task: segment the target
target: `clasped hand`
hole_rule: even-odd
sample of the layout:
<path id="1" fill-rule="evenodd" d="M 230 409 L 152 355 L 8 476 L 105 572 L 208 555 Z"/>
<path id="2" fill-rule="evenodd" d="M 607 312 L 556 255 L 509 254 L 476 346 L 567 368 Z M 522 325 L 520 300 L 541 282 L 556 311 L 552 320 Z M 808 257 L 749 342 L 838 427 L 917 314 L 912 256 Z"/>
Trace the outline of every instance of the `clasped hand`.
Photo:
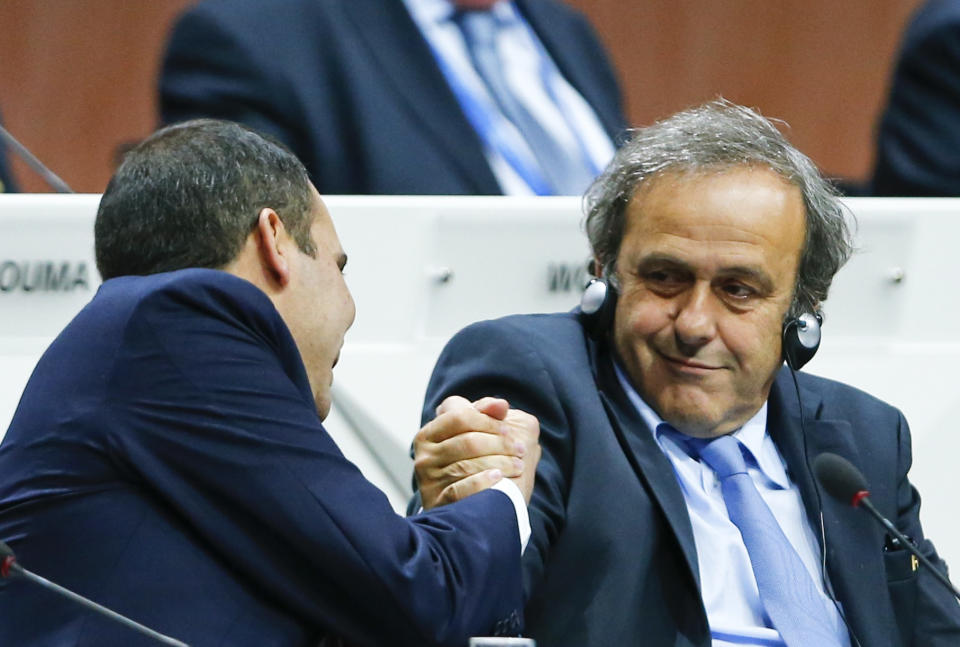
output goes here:
<path id="1" fill-rule="evenodd" d="M 424 510 L 459 500 L 488 488 L 503 478 L 509 478 L 517 484 L 529 504 L 541 450 L 539 443 L 539 423 L 536 417 L 517 409 L 511 409 L 507 401 L 497 398 L 483 398 L 473 403 L 459 396 L 452 396 L 445 399 L 437 409 L 437 417 L 420 430 L 414 440 L 414 465 Z"/>

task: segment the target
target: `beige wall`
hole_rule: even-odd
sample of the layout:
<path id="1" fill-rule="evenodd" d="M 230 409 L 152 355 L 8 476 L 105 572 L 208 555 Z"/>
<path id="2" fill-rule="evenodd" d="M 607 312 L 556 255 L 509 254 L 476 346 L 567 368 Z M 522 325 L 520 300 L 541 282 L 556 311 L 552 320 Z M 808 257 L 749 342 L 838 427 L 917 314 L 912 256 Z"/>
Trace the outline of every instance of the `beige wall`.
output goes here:
<path id="1" fill-rule="evenodd" d="M 883 100 L 895 51 L 907 17 L 920 0 L 600 0 L 568 0 L 589 14 L 608 46 L 620 70 L 633 123 L 642 124 L 721 94 L 789 122 L 791 138 L 829 173 L 858 179 L 866 177 L 872 164 L 872 131 Z M 0 0 L 0 105 L 7 127 L 78 191 L 100 192 L 108 179 L 117 145 L 147 135 L 156 123 L 154 89 L 162 46 L 172 17 L 191 0 Z M 24 189 L 46 191 L 43 184 L 20 165 L 15 169 Z"/>
<path id="2" fill-rule="evenodd" d="M 156 126 L 154 91 L 162 47 L 173 16 L 191 0 L 0 0 L 0 111 L 9 130 L 77 191 L 102 192 L 110 175 L 117 146 L 126 141 L 142 138 Z M 31 172 L 18 163 L 14 170 L 23 190 L 44 191 L 49 189 Z"/>
<path id="3" fill-rule="evenodd" d="M 790 124 L 789 137 L 830 174 L 862 179 L 871 171 L 873 160 L 873 130 L 883 103 L 901 34 L 912 11 L 920 4 L 920 0 L 724 0 L 569 0 L 590 15 L 608 45 L 619 68 L 633 123 L 643 124 L 718 95 L 759 108 L 765 115 L 779 117 Z"/>

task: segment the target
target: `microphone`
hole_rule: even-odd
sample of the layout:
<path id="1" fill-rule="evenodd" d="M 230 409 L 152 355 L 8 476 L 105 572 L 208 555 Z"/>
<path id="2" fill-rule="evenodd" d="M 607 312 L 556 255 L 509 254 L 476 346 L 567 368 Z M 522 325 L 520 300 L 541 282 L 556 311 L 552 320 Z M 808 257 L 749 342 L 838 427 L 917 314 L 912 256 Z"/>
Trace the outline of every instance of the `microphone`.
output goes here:
<path id="1" fill-rule="evenodd" d="M 184 643 L 155 631 L 52 582 L 20 566 L 11 548 L 4 542 L 0 541 L 0 577 L 6 578 L 12 574 L 17 575 L 34 582 L 45 588 L 76 602 L 83 606 L 120 623 L 163 644 L 179 647 L 190 647 Z"/>
<path id="2" fill-rule="evenodd" d="M 894 537 L 905 547 L 946 587 L 960 600 L 960 593 L 943 573 L 933 565 L 927 557 L 923 555 L 910 539 L 899 530 L 875 508 L 869 497 L 869 490 L 865 477 L 854 465 L 839 455 L 824 452 L 815 459 L 813 466 L 817 480 L 831 496 L 854 507 L 863 507 Z"/>
<path id="3" fill-rule="evenodd" d="M 25 161 L 28 166 L 44 179 L 44 181 L 58 193 L 73 193 L 72 189 L 60 178 L 48 168 L 24 146 L 16 139 L 0 124 L 0 140 L 2 140 Z"/>

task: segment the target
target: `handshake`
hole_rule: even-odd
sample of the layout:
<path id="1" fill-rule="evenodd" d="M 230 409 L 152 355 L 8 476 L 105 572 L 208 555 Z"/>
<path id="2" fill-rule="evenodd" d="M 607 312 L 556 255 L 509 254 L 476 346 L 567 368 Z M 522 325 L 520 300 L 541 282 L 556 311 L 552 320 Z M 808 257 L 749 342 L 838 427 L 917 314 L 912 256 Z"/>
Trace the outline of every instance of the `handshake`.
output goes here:
<path id="1" fill-rule="evenodd" d="M 536 417 L 518 409 L 512 409 L 506 400 L 488 397 L 472 402 L 458 396 L 451 396 L 444 400 L 437 409 L 435 418 L 419 431 L 414 440 L 414 467 L 424 510 L 457 501 L 488 488 L 504 478 L 512 480 L 519 488 L 525 500 L 529 504 L 541 452 L 539 441 L 539 423 Z"/>

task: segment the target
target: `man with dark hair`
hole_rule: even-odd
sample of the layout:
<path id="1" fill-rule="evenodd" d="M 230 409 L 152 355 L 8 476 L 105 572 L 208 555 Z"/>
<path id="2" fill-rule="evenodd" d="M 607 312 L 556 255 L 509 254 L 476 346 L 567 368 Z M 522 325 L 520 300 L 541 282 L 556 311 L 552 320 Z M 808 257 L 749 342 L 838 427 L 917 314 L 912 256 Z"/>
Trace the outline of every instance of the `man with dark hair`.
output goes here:
<path id="1" fill-rule="evenodd" d="M 281 145 L 266 145 L 262 136 L 251 130 L 212 120 L 200 120 L 165 129 L 152 136 L 148 154 L 128 155 L 110 181 L 100 203 L 95 224 L 95 241 L 98 270 L 104 280 L 126 275 L 145 275 L 191 267 L 222 268 L 236 258 L 251 231 L 251 215 L 269 207 L 279 213 L 286 229 L 302 252 L 314 258 L 316 251 L 312 236 L 314 192 L 302 164 Z M 191 159 L 190 166 L 197 174 L 186 177 L 183 159 Z"/>
<path id="2" fill-rule="evenodd" d="M 518 633 L 521 615 L 520 552 L 527 531 L 524 495 L 528 498 L 539 453 L 536 420 L 498 400 L 447 399 L 422 434 L 429 438 L 468 433 L 493 452 L 525 459 L 482 472 L 438 498 L 454 499 L 479 491 L 462 502 L 407 520 L 394 514 L 385 497 L 345 459 L 320 422 L 329 412 L 332 371 L 355 308 L 341 274 L 346 260 L 329 215 L 301 165 L 289 151 L 238 125 L 206 120 L 184 124 L 158 132 L 126 156 L 102 199 L 96 222 L 97 263 L 106 280 L 90 304 L 62 332 L 39 361 L 0 448 L 0 536 L 29 568 L 141 623 L 194 645 L 315 645 L 326 638 L 358 645 L 463 645 L 472 633 Z M 124 627 L 16 579 L 0 583 L 0 644 L 153 645 Z"/>
<path id="3" fill-rule="evenodd" d="M 585 295 L 584 309 L 564 314 L 517 316 L 476 324 L 457 334 L 442 353 L 428 388 L 424 420 L 444 397 L 492 392 L 539 417 L 544 451 L 530 508 L 532 537 L 524 556 L 528 630 L 541 647 L 785 645 L 789 647 L 960 645 L 960 607 L 945 589 L 864 515 L 820 493 L 809 466 L 824 451 L 842 455 L 864 471 L 875 503 L 941 570 L 946 570 L 920 526 L 918 495 L 906 477 L 911 463 L 909 429 L 898 410 L 853 388 L 796 371 L 819 344 L 819 308 L 835 275 L 852 250 L 842 205 L 811 161 L 788 143 L 772 123 L 747 108 L 716 100 L 635 132 L 587 194 L 587 229 L 598 274 L 607 293 L 600 308 Z M 442 469 L 453 462 L 481 471 L 487 464 L 478 451 L 465 464 L 459 447 L 417 439 L 416 468 L 424 499 L 455 481 Z"/>

